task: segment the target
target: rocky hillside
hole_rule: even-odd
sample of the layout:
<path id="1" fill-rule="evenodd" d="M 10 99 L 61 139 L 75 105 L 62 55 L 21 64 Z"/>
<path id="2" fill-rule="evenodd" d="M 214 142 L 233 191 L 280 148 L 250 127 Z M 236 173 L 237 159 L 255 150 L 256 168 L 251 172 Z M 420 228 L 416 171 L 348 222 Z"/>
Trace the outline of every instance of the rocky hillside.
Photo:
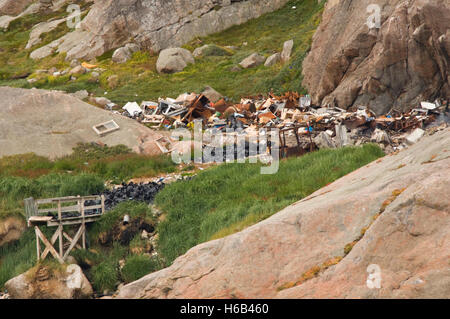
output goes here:
<path id="1" fill-rule="evenodd" d="M 450 130 L 446 129 L 424 139 L 409 149 L 374 162 L 346 176 L 264 221 L 234 235 L 197 246 L 176 260 L 171 267 L 149 275 L 122 288 L 119 293 L 120 298 L 362 298 L 446 298 L 450 293 L 450 275 L 448 264 L 450 253 L 450 217 L 450 199 L 448 195 L 450 167 Z M 381 287 L 377 289 L 369 276 L 375 269 L 381 276 Z"/>
<path id="2" fill-rule="evenodd" d="M 450 97 L 450 67 L 449 63 L 450 49 L 450 0 L 415 1 L 395 0 L 334 0 L 328 2 L 325 9 L 322 22 L 314 37 L 311 52 L 303 63 L 304 85 L 312 96 L 314 103 L 348 108 L 352 106 L 367 105 L 379 114 L 385 113 L 391 109 L 406 110 L 425 100 L 433 100 L 437 97 Z M 380 27 L 369 28 L 367 22 L 374 10 L 367 12 L 368 5 L 378 5 L 380 9 Z"/>
<path id="3" fill-rule="evenodd" d="M 42 58 L 51 54 L 56 47 L 58 52 L 67 52 L 67 58 L 91 59 L 131 41 L 139 44 L 142 48 L 158 52 L 162 49 L 182 45 L 196 37 L 204 36 L 224 30 L 234 25 L 240 24 L 282 7 L 289 0 L 208 0 L 156 1 L 134 0 L 130 1 L 114 0 L 100 0 L 95 3 L 78 30 L 68 34 L 33 53 L 35 57 Z"/>
<path id="4" fill-rule="evenodd" d="M 0 157 L 8 155 L 21 154 L 31 152 L 52 158 L 59 157 L 70 154 L 77 143 L 83 143 L 98 142 L 113 146 L 121 144 L 125 145 L 139 153 L 142 143 L 151 142 L 163 136 L 162 134 L 155 132 L 131 119 L 96 108 L 72 96 L 57 91 L 30 90 L 0 87 L 0 95 L 2 99 L 0 106 Z M 113 120 L 121 127 L 117 132 L 103 136 L 97 136 L 92 126 Z"/>

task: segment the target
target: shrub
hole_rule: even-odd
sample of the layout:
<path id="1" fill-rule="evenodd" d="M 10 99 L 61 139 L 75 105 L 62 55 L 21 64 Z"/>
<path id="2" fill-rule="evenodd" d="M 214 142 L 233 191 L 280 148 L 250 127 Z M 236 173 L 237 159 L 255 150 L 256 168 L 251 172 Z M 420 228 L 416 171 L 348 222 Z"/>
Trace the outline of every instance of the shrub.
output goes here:
<path id="1" fill-rule="evenodd" d="M 115 290 L 116 284 L 118 283 L 119 279 L 117 268 L 119 266 L 114 262 L 110 260 L 107 260 L 92 268 L 91 272 L 92 280 L 92 284 L 95 290 L 99 292 L 103 292 L 105 290 Z"/>
<path id="2" fill-rule="evenodd" d="M 160 262 L 157 258 L 153 257 L 149 257 L 144 255 L 130 255 L 126 260 L 124 266 L 121 271 L 122 278 L 125 283 L 129 283 L 133 281 L 137 280 L 143 277 L 148 274 L 160 269 Z"/>

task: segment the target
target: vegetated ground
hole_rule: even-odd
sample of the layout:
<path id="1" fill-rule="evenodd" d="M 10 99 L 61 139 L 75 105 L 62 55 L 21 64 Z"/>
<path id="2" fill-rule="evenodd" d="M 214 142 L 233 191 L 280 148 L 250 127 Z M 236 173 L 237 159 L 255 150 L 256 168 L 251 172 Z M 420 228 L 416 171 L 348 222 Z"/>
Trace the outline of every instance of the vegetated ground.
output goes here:
<path id="1" fill-rule="evenodd" d="M 42 74 L 32 74 L 38 81 L 31 85 L 24 79 L 16 79 L 40 69 L 48 69 L 54 66 L 61 70 L 69 68 L 70 61 L 65 61 L 65 55 L 55 55 L 39 61 L 32 61 L 27 56 L 42 43 L 29 50 L 24 49 L 29 37 L 31 26 L 40 21 L 45 21 L 56 15 L 62 16 L 66 14 L 64 10 L 51 16 L 26 16 L 14 22 L 7 32 L 0 32 L 0 85 L 20 87 L 64 90 L 70 93 L 84 89 L 98 96 L 105 96 L 117 103 L 123 104 L 129 101 L 154 100 L 161 96 L 175 97 L 184 92 L 199 92 L 208 85 L 236 101 L 245 96 L 266 93 L 271 90 L 278 93 L 290 90 L 304 93 L 302 86 L 302 62 L 310 47 L 313 35 L 320 22 L 323 5 L 314 0 L 291 1 L 280 10 L 264 15 L 259 18 L 210 36 L 194 40 L 184 46 L 191 51 L 205 44 L 215 44 L 219 46 L 234 46 L 238 48 L 231 55 L 196 58 L 196 63 L 187 67 L 183 72 L 169 75 L 159 75 L 156 70 L 157 55 L 146 52 L 137 52 L 130 61 L 124 64 L 116 64 L 111 61 L 113 50 L 91 62 L 106 70 L 100 77 L 99 83 L 92 81 L 90 74 L 81 75 L 76 81 L 71 81 L 69 75 L 58 77 Z M 278 64 L 272 67 L 262 66 L 233 73 L 230 69 L 252 53 L 259 52 L 267 57 L 276 52 L 281 52 L 284 41 L 294 39 L 294 50 L 290 62 L 284 65 Z M 60 28 L 45 35 L 44 44 L 56 39 L 66 32 L 64 23 Z M 117 74 L 120 80 L 116 87 L 108 87 L 107 77 Z"/>
<path id="2" fill-rule="evenodd" d="M 131 282 L 147 274 L 168 266 L 178 257 L 197 244 L 237 232 L 262 220 L 354 170 L 363 166 L 385 155 L 377 145 L 368 144 L 361 147 L 351 147 L 335 150 L 324 150 L 308 154 L 302 157 L 281 160 L 279 172 L 273 175 L 260 175 L 260 164 L 225 164 L 213 167 L 201 172 L 191 180 L 168 185 L 156 198 L 156 205 L 163 211 L 162 222 L 158 224 L 151 210 L 146 204 L 134 202 L 126 202 L 119 205 L 88 229 L 90 249 L 86 251 L 74 251 L 73 255 L 82 266 L 97 292 L 110 291 L 115 290 L 120 282 Z M 83 194 L 100 192 L 104 186 L 105 176 L 98 172 L 85 172 L 82 168 L 75 169 L 73 174 L 59 174 L 55 172 L 32 179 L 14 176 L 1 177 L 0 182 L 0 194 L 4 200 L 0 211 L 16 207 L 15 213 L 19 214 L 23 209 L 22 199 L 31 195 L 44 196 Z M 0 248 L 0 289 L 8 279 L 25 271 L 34 265 L 36 261 L 35 236 L 32 230 L 28 230 L 18 242 Z M 116 240 L 112 240 L 106 245 L 98 240 L 102 234 L 111 230 L 113 226 L 119 224 L 126 213 L 132 218 L 140 218 L 155 226 L 159 237 L 156 249 L 159 255 L 151 257 L 142 253 L 148 250 L 148 241 L 140 239 L 140 233 L 127 244 L 122 244 Z M 112 165 L 128 165 L 126 160 L 117 162 L 111 161 Z M 126 260 L 123 268 L 119 267 L 119 260 Z M 8 169 L 9 174 L 15 174 L 11 164 Z M 167 171 L 168 166 L 163 166 L 159 171 Z M 48 234 L 53 230 L 47 229 L 43 231 Z M 51 171 L 58 168 L 46 168 Z"/>
<path id="3" fill-rule="evenodd" d="M 164 173 L 174 172 L 177 168 L 169 156 L 152 157 L 139 155 L 122 145 L 111 147 L 92 144 L 79 144 L 71 155 L 54 160 L 32 154 L 6 156 L 0 159 L 0 219 L 9 216 L 23 216 L 24 205 L 22 200 L 29 197 L 39 198 L 63 196 L 98 194 L 104 190 L 105 181 L 119 184 L 132 178 L 149 177 Z"/>

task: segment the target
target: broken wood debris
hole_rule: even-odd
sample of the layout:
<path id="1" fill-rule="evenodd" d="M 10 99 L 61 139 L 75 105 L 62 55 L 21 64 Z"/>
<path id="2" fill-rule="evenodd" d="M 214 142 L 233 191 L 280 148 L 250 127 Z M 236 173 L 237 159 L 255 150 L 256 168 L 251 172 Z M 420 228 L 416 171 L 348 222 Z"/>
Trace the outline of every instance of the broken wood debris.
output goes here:
<path id="1" fill-rule="evenodd" d="M 247 133 L 264 128 L 278 128 L 282 133 L 280 140 L 280 149 L 286 154 L 289 147 L 295 149 L 294 153 L 301 153 L 324 147 L 341 147 L 349 145 L 358 145 L 369 142 L 379 143 L 386 152 L 393 152 L 397 149 L 409 145 L 406 140 L 407 134 L 418 128 L 425 129 L 441 117 L 441 124 L 448 125 L 448 102 L 438 99 L 434 103 L 422 102 L 410 111 L 403 113 L 394 110 L 384 115 L 377 115 L 367 107 L 363 106 L 348 110 L 344 110 L 337 107 L 327 108 L 313 105 L 311 97 L 307 95 L 301 95 L 295 92 L 287 92 L 280 96 L 270 93 L 266 96 L 262 95 L 242 98 L 239 103 L 232 103 L 226 98 L 220 98 L 214 103 L 203 94 L 189 93 L 182 94 L 175 99 L 171 98 L 159 99 L 158 102 L 146 101 L 142 102 L 140 107 L 133 103 L 125 106 L 126 110 L 123 114 L 151 127 L 169 129 L 183 127 L 191 127 L 194 121 L 201 120 L 205 128 L 215 129 L 225 133 L 227 129 L 242 129 Z M 171 152 L 171 150 L 161 146 L 156 143 L 163 153 Z"/>

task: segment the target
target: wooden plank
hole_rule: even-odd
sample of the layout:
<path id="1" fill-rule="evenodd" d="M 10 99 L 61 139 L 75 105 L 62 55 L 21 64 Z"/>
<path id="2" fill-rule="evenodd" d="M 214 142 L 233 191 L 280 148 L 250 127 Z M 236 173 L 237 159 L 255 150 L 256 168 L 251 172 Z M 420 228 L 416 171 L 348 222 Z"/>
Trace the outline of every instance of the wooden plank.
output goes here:
<path id="1" fill-rule="evenodd" d="M 85 201 L 84 198 L 81 202 L 81 208 L 82 224 L 82 228 L 85 229 Z M 82 245 L 83 249 L 86 249 L 86 242 L 85 233 L 83 230 Z"/>
<path id="2" fill-rule="evenodd" d="M 101 213 L 104 214 L 105 210 L 105 196 L 103 195 L 101 195 Z"/>
<path id="3" fill-rule="evenodd" d="M 37 254 L 37 260 L 39 263 L 41 250 L 40 246 L 40 243 L 39 236 L 36 230 L 35 232 L 36 236 L 36 240 Z"/>
<path id="4" fill-rule="evenodd" d="M 72 206 L 62 207 L 61 210 L 62 213 L 71 212 L 80 212 L 80 207 L 77 205 Z M 49 208 L 47 209 L 39 209 L 38 212 L 39 214 L 52 213 L 58 212 L 58 208 Z M 103 205 L 99 204 L 98 205 L 86 206 L 85 210 L 101 209 Z"/>
<path id="5" fill-rule="evenodd" d="M 72 239 L 67 233 L 63 231 L 63 236 L 68 240 L 71 242 L 73 241 L 73 237 Z M 82 249 L 82 246 L 78 244 L 76 244 L 76 248 L 81 249 Z"/>
<path id="6" fill-rule="evenodd" d="M 30 217 L 29 221 L 32 222 L 46 222 L 53 219 L 53 217 L 49 216 L 34 216 Z"/>
<path id="7" fill-rule="evenodd" d="M 47 222 L 47 226 L 50 227 L 54 227 L 60 225 L 60 224 L 65 226 L 70 225 L 74 225 L 81 224 L 82 222 L 81 218 L 77 218 L 76 220 L 64 220 L 60 222 L 56 221 L 51 221 Z M 92 217 L 90 216 L 85 218 L 85 223 L 91 223 L 96 221 L 102 216 L 100 215 L 96 215 L 96 217 Z"/>
<path id="8" fill-rule="evenodd" d="M 40 205 L 45 204 L 50 204 L 59 201 L 63 200 L 68 201 L 72 200 L 75 201 L 80 197 L 77 196 L 69 196 L 65 197 L 60 197 L 44 199 L 39 199 L 35 200 L 36 204 Z"/>
<path id="9" fill-rule="evenodd" d="M 71 206 L 61 206 L 61 212 L 68 212 L 79 211 L 78 206 L 79 205 L 73 205 Z M 42 214 L 43 213 L 58 212 L 58 208 L 56 207 L 52 207 L 50 208 L 44 208 L 38 209 L 38 213 Z"/>
<path id="10" fill-rule="evenodd" d="M 62 202 L 58 201 L 58 220 L 61 221 L 62 217 L 61 212 L 62 214 L 61 209 L 61 203 Z"/>
<path id="11" fill-rule="evenodd" d="M 40 230 L 37 226 L 35 226 L 35 230 L 38 235 L 38 237 L 42 240 L 45 245 L 50 251 L 50 252 L 54 257 L 56 259 L 62 264 L 64 264 L 64 260 L 60 257 L 55 249 L 50 243 L 45 236 Z"/>
<path id="12" fill-rule="evenodd" d="M 63 257 L 64 260 L 66 260 L 66 259 L 70 253 L 77 243 L 83 233 L 85 233 L 85 227 L 84 225 L 85 224 L 81 225 L 79 229 L 74 237 L 74 238 L 71 242 L 70 246 L 69 247 L 65 253 Z"/>
<path id="13" fill-rule="evenodd" d="M 58 238 L 58 230 L 56 230 L 52 237 L 50 242 L 52 246 L 52 248 Z M 47 248 L 46 247 L 42 255 L 42 259 L 45 259 L 48 254 L 51 251 Z"/>

